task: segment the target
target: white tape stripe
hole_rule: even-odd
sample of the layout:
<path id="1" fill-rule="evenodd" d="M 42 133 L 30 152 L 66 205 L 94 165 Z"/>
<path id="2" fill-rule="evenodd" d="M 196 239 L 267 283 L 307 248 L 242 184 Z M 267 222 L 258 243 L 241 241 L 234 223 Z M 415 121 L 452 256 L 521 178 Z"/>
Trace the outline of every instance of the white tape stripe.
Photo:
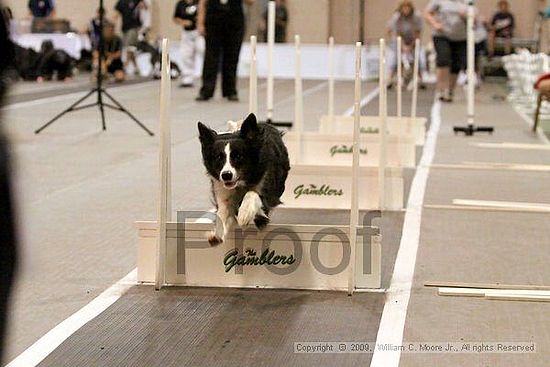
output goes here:
<path id="1" fill-rule="evenodd" d="M 133 269 L 130 273 L 106 290 L 85 306 L 53 328 L 17 357 L 9 363 L 6 367 L 33 367 L 37 365 L 42 361 L 63 342 L 79 329 L 104 311 L 121 297 L 128 289 L 137 284 L 137 269 Z"/>
<path id="2" fill-rule="evenodd" d="M 396 345 L 402 344 L 407 311 L 412 285 L 420 234 L 422 210 L 427 181 L 431 165 L 434 157 L 437 138 L 441 123 L 441 103 L 437 100 L 432 107 L 431 116 L 431 125 L 427 137 L 422 157 L 413 180 L 408 201 L 401 240 L 392 277 L 380 323 L 376 343 L 381 344 L 390 343 Z M 370 367 L 397 367 L 399 364 L 401 351 L 379 351 L 375 350 Z"/>

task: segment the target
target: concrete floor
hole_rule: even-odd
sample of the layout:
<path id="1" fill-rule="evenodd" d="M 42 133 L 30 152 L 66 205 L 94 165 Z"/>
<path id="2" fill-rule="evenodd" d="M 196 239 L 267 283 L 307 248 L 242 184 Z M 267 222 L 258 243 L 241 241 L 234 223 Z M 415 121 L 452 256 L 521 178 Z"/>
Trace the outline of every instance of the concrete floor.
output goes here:
<path id="1" fill-rule="evenodd" d="M 55 325 L 69 316 L 135 267 L 135 220 L 154 219 L 157 187 L 157 139 L 149 138 L 126 117 L 111 111 L 107 133 L 100 132 L 97 111 L 89 110 L 68 116 L 37 137 L 32 131 L 79 95 L 66 95 L 40 101 L 19 102 L 3 112 L 18 166 L 16 183 L 19 194 L 24 261 L 16 292 L 8 346 L 9 361 Z M 288 345 L 295 341 L 374 341 L 384 298 L 377 294 L 363 294 L 351 299 L 339 293 L 194 289 L 175 289 L 155 294 L 150 287 L 134 287 L 120 300 L 62 344 L 40 366 L 140 365 L 149 366 L 188 365 L 292 365 L 343 366 L 368 365 L 371 355 L 294 355 Z M 550 350 L 549 311 L 545 304 L 439 297 L 434 289 L 422 287 L 425 281 L 497 282 L 539 284 L 550 283 L 549 259 L 550 217 L 546 214 L 423 210 L 419 250 L 404 336 L 404 341 L 536 341 L 539 353 L 532 355 L 464 355 L 402 354 L 400 366 L 546 366 Z M 478 119 L 496 125 L 494 136 L 458 137 L 452 133 L 452 124 L 463 124 L 465 105 L 461 92 L 454 104 L 444 106 L 434 163 L 459 163 L 467 160 L 550 165 L 550 152 L 484 149 L 471 146 L 472 142 L 515 142 L 540 143 L 508 104 L 491 99 L 497 88 L 486 84 L 478 96 Z M 242 88 L 242 102 L 234 104 L 217 99 L 205 105 L 192 101 L 197 91 L 174 89 L 172 105 L 174 151 L 174 209 L 205 209 L 210 191 L 203 181 L 188 178 L 204 176 L 199 160 L 196 126 L 197 119 L 221 129 L 226 119 L 240 118 L 247 111 L 246 89 Z M 449 204 L 455 198 L 550 203 L 549 173 L 449 170 L 432 169 L 428 181 L 425 204 Z M 152 129 L 157 130 L 158 82 L 150 82 L 113 89 L 113 94 Z M 313 130 L 320 115 L 325 113 L 327 87 L 324 82 L 308 81 L 304 83 L 306 129 Z M 388 284 L 401 232 L 402 214 L 386 215 L 388 246 L 384 248 L 384 284 Z M 276 119 L 293 119 L 293 82 L 276 80 Z M 352 105 L 352 83 L 341 83 L 336 87 L 336 113 L 341 113 Z M 426 116 L 431 104 L 429 93 L 421 95 L 419 113 Z M 264 115 L 265 83 L 260 80 L 260 115 Z M 363 112 L 375 115 L 377 103 L 374 99 Z M 366 83 L 365 94 L 377 85 Z"/>

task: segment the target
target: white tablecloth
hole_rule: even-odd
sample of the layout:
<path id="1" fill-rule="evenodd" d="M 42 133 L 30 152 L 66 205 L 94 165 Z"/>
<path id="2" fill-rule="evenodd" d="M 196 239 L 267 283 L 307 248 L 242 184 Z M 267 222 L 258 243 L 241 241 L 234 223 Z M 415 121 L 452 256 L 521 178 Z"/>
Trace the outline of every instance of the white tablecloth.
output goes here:
<path id="1" fill-rule="evenodd" d="M 80 35 L 75 33 L 59 34 L 48 34 L 35 33 L 31 34 L 22 34 L 13 36 L 13 41 L 23 47 L 27 48 L 31 48 L 37 51 L 39 51 L 43 41 L 48 40 L 52 41 L 56 49 L 61 49 L 68 53 L 72 57 L 76 59 L 80 59 L 81 51 L 83 50 L 91 50 L 91 43 L 89 37 L 86 35 Z"/>

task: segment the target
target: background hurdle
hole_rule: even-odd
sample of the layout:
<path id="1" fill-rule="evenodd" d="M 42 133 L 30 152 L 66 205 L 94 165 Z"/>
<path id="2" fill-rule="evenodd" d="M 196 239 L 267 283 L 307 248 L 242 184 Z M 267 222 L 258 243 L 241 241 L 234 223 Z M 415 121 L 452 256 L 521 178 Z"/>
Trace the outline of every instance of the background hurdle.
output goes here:
<path id="1" fill-rule="evenodd" d="M 367 158 L 361 157 L 358 173 L 360 186 L 369 189 L 361 191 L 358 195 L 359 209 L 377 209 L 386 208 L 392 210 L 399 210 L 403 208 L 404 184 L 399 151 L 395 152 L 392 163 L 397 163 L 393 166 L 386 168 L 386 144 L 385 134 L 380 134 L 380 142 L 373 137 L 347 135 L 337 136 L 303 131 L 303 122 L 301 116 L 298 112 L 294 130 L 284 136 L 291 155 L 291 169 L 287 182 L 287 189 L 283 196 L 284 207 L 291 208 L 334 209 L 350 209 L 349 203 L 353 201 L 352 185 L 349 180 L 352 176 L 350 154 L 347 158 L 330 160 L 326 153 L 332 144 L 340 142 L 348 143 L 356 147 L 361 143 L 371 143 L 368 148 L 378 144 L 378 155 L 377 160 L 372 160 L 373 156 Z M 381 82 L 380 86 L 381 116 L 385 115 L 386 98 L 383 65 L 381 65 Z M 301 75 L 299 75 L 299 48 L 297 43 L 296 52 L 297 73 L 295 80 L 297 92 L 301 81 Z M 414 167 L 414 143 L 411 137 L 408 147 L 409 158 L 413 158 L 408 164 Z M 301 93 L 296 93 L 296 109 L 301 108 L 302 98 Z M 399 146 L 399 139 L 394 137 L 392 141 L 394 146 Z M 360 102 L 360 93 L 355 96 L 354 105 Z M 356 74 L 356 83 L 361 83 L 360 75 Z M 384 46 L 381 40 L 381 55 L 384 55 Z M 304 153 L 308 153 L 308 157 L 304 158 Z M 356 143 L 355 138 L 361 139 Z M 330 191 L 333 195 L 326 195 Z"/>
<path id="2" fill-rule="evenodd" d="M 413 70 L 414 74 L 413 79 L 413 85 L 411 105 L 411 113 L 409 117 L 402 116 L 402 69 L 398 68 L 397 107 L 397 116 L 386 116 L 387 130 L 390 136 L 394 135 L 398 136 L 406 143 L 412 134 L 416 145 L 423 145 L 425 141 L 427 118 L 417 118 L 418 87 L 419 83 L 418 77 L 420 50 L 420 40 L 415 40 L 415 54 Z M 320 118 L 319 129 L 320 132 L 329 134 L 338 133 L 350 133 L 353 131 L 352 116 L 334 115 L 333 109 L 334 101 L 334 96 L 330 92 L 330 86 L 332 82 L 329 76 L 329 110 L 328 114 Z M 380 131 L 380 125 L 381 115 L 377 116 L 361 116 L 361 129 L 364 134 L 372 134 Z M 333 63 L 329 44 L 329 66 Z M 398 58 L 402 58 L 399 51 L 397 54 Z M 398 84 L 401 79 L 401 85 Z"/>

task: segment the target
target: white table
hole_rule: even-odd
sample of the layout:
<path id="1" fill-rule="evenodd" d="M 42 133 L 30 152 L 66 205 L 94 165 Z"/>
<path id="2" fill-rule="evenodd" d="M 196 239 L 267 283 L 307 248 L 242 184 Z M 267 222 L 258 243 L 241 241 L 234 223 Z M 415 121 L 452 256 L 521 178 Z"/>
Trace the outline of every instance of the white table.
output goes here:
<path id="1" fill-rule="evenodd" d="M 36 52 L 40 50 L 43 41 L 48 40 L 52 41 L 56 49 L 61 49 L 68 53 L 72 57 L 76 59 L 80 59 L 82 49 L 83 50 L 91 50 L 91 42 L 88 36 L 74 33 L 58 34 L 52 34 L 33 33 L 29 34 L 21 34 L 12 36 L 14 42 L 23 47 L 28 48 L 33 48 Z"/>

